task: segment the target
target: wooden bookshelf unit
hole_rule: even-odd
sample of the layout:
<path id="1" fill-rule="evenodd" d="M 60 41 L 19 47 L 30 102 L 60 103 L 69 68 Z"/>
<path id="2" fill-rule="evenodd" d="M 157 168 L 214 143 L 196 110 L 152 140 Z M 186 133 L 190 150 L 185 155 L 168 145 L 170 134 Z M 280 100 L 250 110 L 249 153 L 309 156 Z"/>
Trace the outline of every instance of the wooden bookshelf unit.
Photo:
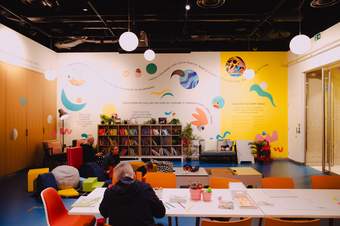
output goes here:
<path id="1" fill-rule="evenodd" d="M 108 152 L 108 151 L 118 145 L 121 158 L 168 158 L 173 159 L 178 158 L 182 159 L 182 145 L 181 136 L 182 127 L 181 125 L 167 124 L 147 124 L 143 125 L 131 124 L 118 124 L 114 125 L 98 125 L 98 147 L 100 151 Z"/>

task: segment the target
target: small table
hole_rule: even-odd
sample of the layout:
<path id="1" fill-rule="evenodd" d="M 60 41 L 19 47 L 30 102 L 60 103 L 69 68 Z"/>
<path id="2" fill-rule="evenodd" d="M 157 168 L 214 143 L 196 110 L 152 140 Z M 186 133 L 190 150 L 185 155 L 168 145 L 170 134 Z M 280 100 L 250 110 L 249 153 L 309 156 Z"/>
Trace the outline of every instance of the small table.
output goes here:
<path id="1" fill-rule="evenodd" d="M 261 185 L 262 174 L 253 168 L 251 167 L 230 167 L 231 171 L 232 169 L 234 173 L 233 178 L 236 178 L 241 180 L 246 186 L 258 187 L 262 186 Z"/>
<path id="2" fill-rule="evenodd" d="M 209 182 L 208 178 L 208 174 L 204 168 L 200 167 L 198 171 L 196 172 L 194 172 L 184 171 L 182 167 L 175 167 L 174 170 L 175 170 L 176 180 L 176 187 L 187 186 L 194 183 L 200 183 L 204 185 L 207 185 Z"/>
<path id="3" fill-rule="evenodd" d="M 228 168 L 220 168 L 219 172 L 220 171 L 217 175 L 213 175 L 213 174 L 210 176 L 215 176 L 222 177 L 238 179 L 246 185 L 244 186 L 260 187 L 261 184 L 262 174 L 256 170 L 251 167 L 232 167 Z M 224 171 L 222 170 L 225 169 Z"/>

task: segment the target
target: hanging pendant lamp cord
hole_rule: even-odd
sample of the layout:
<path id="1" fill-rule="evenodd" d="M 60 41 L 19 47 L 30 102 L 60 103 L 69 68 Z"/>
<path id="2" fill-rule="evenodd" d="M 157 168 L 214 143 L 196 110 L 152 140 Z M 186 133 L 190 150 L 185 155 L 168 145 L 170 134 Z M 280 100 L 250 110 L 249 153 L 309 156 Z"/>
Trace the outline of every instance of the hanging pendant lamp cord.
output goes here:
<path id="1" fill-rule="evenodd" d="M 130 31 L 130 0 L 128 0 L 128 31 Z"/>
<path id="2" fill-rule="evenodd" d="M 301 35 L 301 31 L 302 17 L 302 8 L 304 4 L 304 1 L 306 0 L 301 0 L 301 1 L 298 8 L 299 16 L 299 35 Z"/>

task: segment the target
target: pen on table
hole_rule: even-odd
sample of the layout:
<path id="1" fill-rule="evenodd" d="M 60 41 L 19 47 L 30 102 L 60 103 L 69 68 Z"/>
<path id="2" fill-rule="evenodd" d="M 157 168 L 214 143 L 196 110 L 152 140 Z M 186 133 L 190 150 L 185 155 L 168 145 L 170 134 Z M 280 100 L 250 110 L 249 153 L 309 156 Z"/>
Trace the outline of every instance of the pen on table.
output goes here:
<path id="1" fill-rule="evenodd" d="M 181 207 L 185 209 L 185 207 L 181 202 L 177 202 Z"/>
<path id="2" fill-rule="evenodd" d="M 165 202 L 166 204 L 170 206 L 175 208 L 175 206 L 168 202 Z"/>

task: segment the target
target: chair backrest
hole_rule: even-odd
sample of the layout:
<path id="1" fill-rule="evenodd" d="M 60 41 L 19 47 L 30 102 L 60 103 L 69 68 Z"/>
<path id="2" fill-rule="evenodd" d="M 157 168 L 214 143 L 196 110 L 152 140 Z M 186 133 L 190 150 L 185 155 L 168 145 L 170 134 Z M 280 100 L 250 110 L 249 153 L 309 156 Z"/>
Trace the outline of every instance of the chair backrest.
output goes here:
<path id="1" fill-rule="evenodd" d="M 311 187 L 314 189 L 340 189 L 340 176 L 319 175 L 318 175 L 314 176 L 311 176 Z"/>
<path id="2" fill-rule="evenodd" d="M 82 147 L 69 147 L 66 149 L 67 155 L 67 165 L 73 166 L 74 167 L 78 169 L 80 169 L 81 165 L 84 163 L 83 158 L 83 151 Z"/>
<path id="3" fill-rule="evenodd" d="M 307 220 L 285 220 L 274 218 L 267 218 L 264 220 L 265 224 L 263 225 L 268 226 L 320 226 L 320 221 L 319 219 Z"/>
<path id="4" fill-rule="evenodd" d="M 202 220 L 201 225 L 202 226 L 225 226 L 223 225 L 230 226 L 251 226 L 252 220 L 251 218 L 247 218 L 237 221 L 218 221 Z"/>
<path id="5" fill-rule="evenodd" d="M 62 200 L 55 189 L 50 187 L 45 189 L 41 192 L 41 197 L 43 202 L 45 213 L 47 224 L 49 226 L 53 226 L 62 216 L 67 215 L 68 212 L 63 203 Z"/>
<path id="6" fill-rule="evenodd" d="M 262 178 L 261 181 L 262 188 L 275 189 L 291 189 L 295 187 L 293 178 L 288 177 L 265 177 L 267 178 Z"/>
<path id="7" fill-rule="evenodd" d="M 62 152 L 62 146 L 60 142 L 61 141 L 55 140 L 47 140 L 43 141 L 43 147 L 45 151 L 45 154 L 47 150 L 49 154 L 49 151 L 51 151 L 50 155 L 51 154 L 58 154 Z"/>
<path id="8" fill-rule="evenodd" d="M 238 179 L 230 178 L 218 177 L 210 176 L 209 179 L 209 186 L 212 188 L 222 188 L 224 189 L 229 188 L 229 183 L 232 182 L 242 182 Z"/>
<path id="9" fill-rule="evenodd" d="M 176 175 L 173 173 L 154 172 L 148 172 L 144 177 L 145 182 L 150 184 L 153 187 L 172 188 L 176 188 Z"/>

